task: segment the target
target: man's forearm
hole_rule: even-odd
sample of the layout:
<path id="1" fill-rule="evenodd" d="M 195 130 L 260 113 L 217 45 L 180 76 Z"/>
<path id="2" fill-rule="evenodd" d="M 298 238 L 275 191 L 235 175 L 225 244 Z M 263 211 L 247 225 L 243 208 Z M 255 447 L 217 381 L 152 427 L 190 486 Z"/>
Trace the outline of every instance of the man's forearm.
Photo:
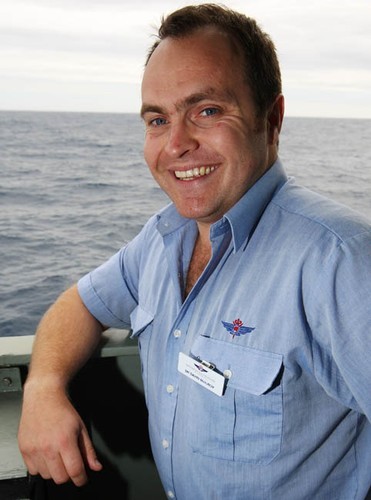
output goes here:
<path id="1" fill-rule="evenodd" d="M 89 312 L 81 300 L 76 285 L 62 294 L 55 303 L 47 312 L 41 321 L 36 334 L 28 380 L 29 385 L 33 381 L 47 385 L 66 388 L 67 384 L 75 374 L 85 363 L 90 357 L 100 340 L 103 327 Z"/>

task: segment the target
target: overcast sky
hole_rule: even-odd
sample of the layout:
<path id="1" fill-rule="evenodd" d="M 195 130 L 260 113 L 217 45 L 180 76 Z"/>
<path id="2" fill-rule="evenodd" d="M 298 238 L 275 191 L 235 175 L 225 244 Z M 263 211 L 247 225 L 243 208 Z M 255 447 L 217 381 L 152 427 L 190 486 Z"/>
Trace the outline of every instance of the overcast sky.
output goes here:
<path id="1" fill-rule="evenodd" d="M 162 14 L 166 14 L 190 2 L 170 0 L 0 0 L 0 110 L 45 110 L 123 112 L 138 112 L 140 105 L 140 87 L 144 58 Z M 276 44 L 281 64 L 287 116 L 310 116 L 371 118 L 371 0 L 224 0 L 224 4 L 254 17 L 271 36 Z"/>

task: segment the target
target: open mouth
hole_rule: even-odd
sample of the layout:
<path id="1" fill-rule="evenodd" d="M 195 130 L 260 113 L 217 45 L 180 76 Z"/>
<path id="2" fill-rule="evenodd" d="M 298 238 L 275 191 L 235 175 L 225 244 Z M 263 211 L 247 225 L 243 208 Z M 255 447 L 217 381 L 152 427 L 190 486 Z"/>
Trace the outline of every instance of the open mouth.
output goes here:
<path id="1" fill-rule="evenodd" d="M 195 168 L 183 171 L 175 171 L 175 177 L 178 179 L 186 181 L 193 180 L 197 178 L 209 175 L 210 173 L 214 171 L 217 167 L 213 166 L 209 167 L 201 166 L 203 167 L 195 167 Z"/>

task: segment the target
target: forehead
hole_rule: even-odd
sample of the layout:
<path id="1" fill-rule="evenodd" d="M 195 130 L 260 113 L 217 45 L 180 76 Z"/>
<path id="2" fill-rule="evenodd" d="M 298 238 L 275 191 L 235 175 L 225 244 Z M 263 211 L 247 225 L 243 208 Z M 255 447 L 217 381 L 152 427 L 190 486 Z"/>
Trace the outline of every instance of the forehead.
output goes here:
<path id="1" fill-rule="evenodd" d="M 142 87 L 142 98 L 144 102 L 161 98 L 169 98 L 177 93 L 178 95 L 193 94 L 199 89 L 212 88 L 226 92 L 233 92 L 233 88 L 243 80 L 242 59 L 227 36 L 212 28 L 208 28 L 181 39 L 167 38 L 159 43 L 148 62 L 143 76 Z"/>

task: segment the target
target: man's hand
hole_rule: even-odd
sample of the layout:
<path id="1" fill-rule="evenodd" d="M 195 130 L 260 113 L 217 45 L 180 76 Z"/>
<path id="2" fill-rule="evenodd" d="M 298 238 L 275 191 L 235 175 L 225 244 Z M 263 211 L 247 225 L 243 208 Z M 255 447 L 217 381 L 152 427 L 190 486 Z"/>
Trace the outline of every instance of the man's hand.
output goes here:
<path id="1" fill-rule="evenodd" d="M 80 298 L 76 284 L 63 293 L 44 315 L 36 332 L 28 378 L 23 391 L 23 406 L 18 437 L 20 450 L 31 475 L 39 474 L 45 479 L 52 479 L 58 484 L 72 480 L 77 487 L 85 484 L 87 480 L 86 467 L 98 472 L 102 467 L 96 457 L 92 443 L 82 420 L 69 400 L 66 389 L 73 377 L 90 357 L 100 340 L 103 327 L 89 312 Z"/>
<path id="2" fill-rule="evenodd" d="M 52 389 L 37 388 L 33 382 L 32 387 L 25 387 L 23 407 L 18 436 L 19 446 L 26 465 L 31 475 L 39 474 L 45 479 L 53 479 L 57 485 L 71 480 L 77 486 L 83 486 L 87 481 L 86 466 L 95 471 L 101 470 L 102 466 L 97 459 L 95 451 L 83 421 L 72 405 L 64 391 Z"/>

